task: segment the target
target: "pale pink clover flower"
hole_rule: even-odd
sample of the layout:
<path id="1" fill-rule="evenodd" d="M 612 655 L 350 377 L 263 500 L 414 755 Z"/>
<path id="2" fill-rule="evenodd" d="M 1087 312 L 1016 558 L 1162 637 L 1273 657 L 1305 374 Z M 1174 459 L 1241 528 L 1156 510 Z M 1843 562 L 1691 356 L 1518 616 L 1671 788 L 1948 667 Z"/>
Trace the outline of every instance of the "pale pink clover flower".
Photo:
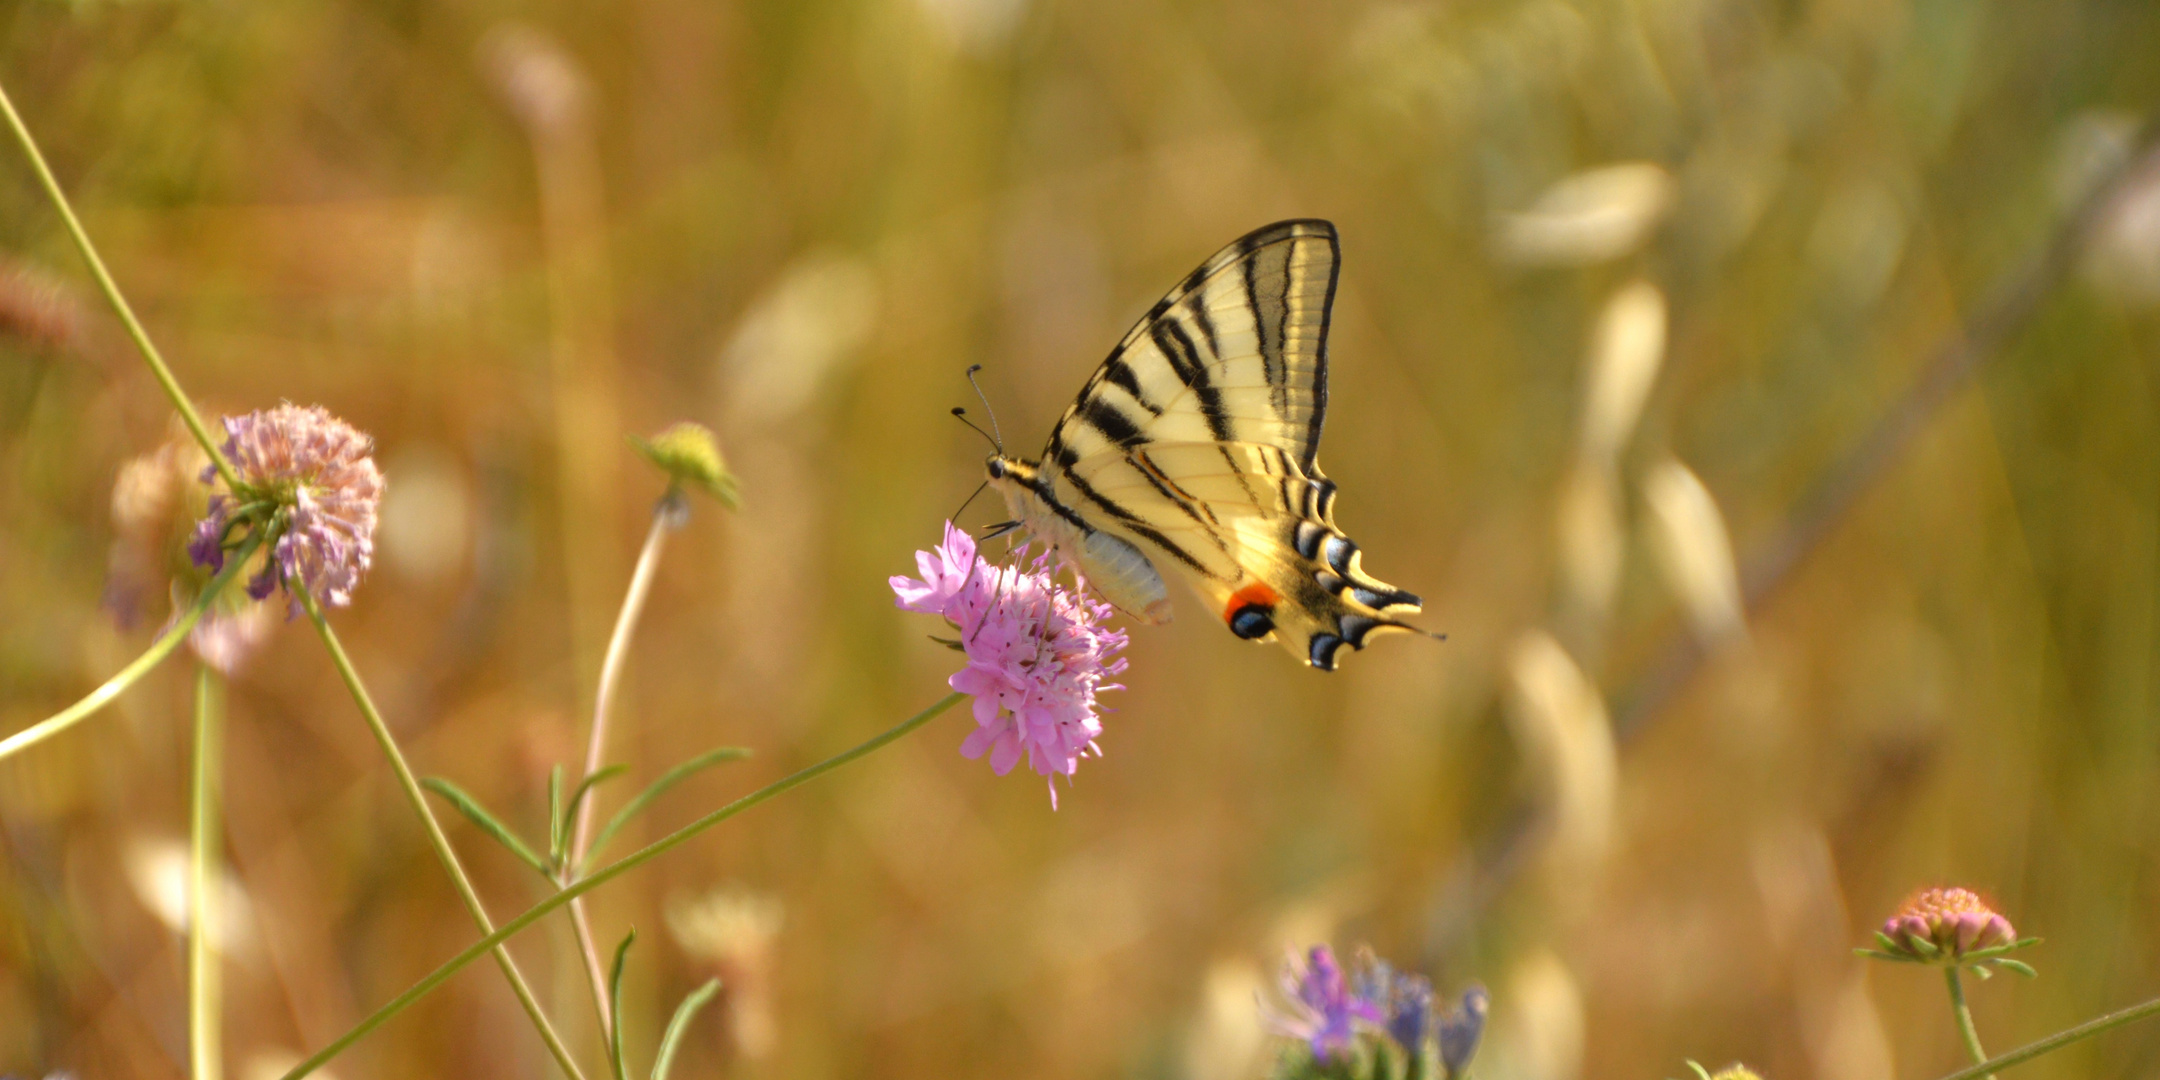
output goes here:
<path id="1" fill-rule="evenodd" d="M 325 606 L 345 607 L 372 562 L 373 536 L 385 481 L 373 458 L 373 439 L 319 407 L 286 405 L 221 420 L 228 437 L 221 450 L 240 481 L 236 490 L 213 495 L 208 514 L 198 525 L 189 548 L 192 559 L 213 571 L 222 568 L 229 531 L 238 520 L 269 521 L 280 531 L 263 572 L 248 583 L 248 594 L 260 601 L 281 584 L 287 588 L 291 613 L 301 609 L 291 584 L 298 581 Z M 203 471 L 205 484 L 217 480 L 214 467 Z"/>

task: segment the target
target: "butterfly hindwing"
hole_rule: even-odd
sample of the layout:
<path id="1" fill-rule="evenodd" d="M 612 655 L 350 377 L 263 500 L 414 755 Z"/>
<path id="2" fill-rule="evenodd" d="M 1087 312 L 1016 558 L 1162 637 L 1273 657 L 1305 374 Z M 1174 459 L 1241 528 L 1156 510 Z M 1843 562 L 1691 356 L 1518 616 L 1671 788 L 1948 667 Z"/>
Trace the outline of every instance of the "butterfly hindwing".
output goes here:
<path id="1" fill-rule="evenodd" d="M 1359 547 L 1333 523 L 1334 484 L 1315 470 L 1309 473 L 1281 449 L 1246 443 L 1156 443 L 1119 455 L 1103 455 L 1077 463 L 1069 476 L 1147 521 L 1160 540 L 1140 544 L 1162 552 L 1166 543 L 1192 560 L 1171 556 L 1234 634 L 1257 639 L 1272 633 L 1297 656 L 1316 667 L 1331 668 L 1342 644 L 1361 649 L 1373 633 L 1416 629 L 1400 619 L 1421 609 L 1419 598 L 1365 574 Z"/>
<path id="2" fill-rule="evenodd" d="M 1332 224 L 1298 219 L 1257 229 L 1211 257 L 1154 306 L 1113 350 L 1054 428 L 1040 464 L 996 457 L 989 475 L 1019 519 L 1094 582 L 1118 606 L 1155 622 L 1167 617 L 1156 566 L 1167 566 L 1188 579 L 1239 637 L 1280 640 L 1307 664 L 1329 670 L 1341 645 L 1359 647 L 1378 630 L 1414 630 L 1397 617 L 1419 611 L 1418 598 L 1363 574 L 1358 547 L 1333 524 L 1334 486 L 1319 469 L 1317 451 L 1327 404 L 1326 340 L 1340 250 Z"/>

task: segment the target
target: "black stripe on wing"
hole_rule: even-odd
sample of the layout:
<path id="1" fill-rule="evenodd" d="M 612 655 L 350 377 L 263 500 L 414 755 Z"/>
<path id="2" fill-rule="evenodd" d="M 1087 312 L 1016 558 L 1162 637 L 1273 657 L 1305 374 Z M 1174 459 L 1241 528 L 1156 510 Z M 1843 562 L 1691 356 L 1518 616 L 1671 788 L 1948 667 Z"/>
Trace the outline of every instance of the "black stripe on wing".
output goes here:
<path id="1" fill-rule="evenodd" d="M 1255 229 L 1210 257 L 1158 302 L 1130 330 L 1091 377 L 1052 434 L 1043 458 L 1057 458 L 1063 426 L 1092 414 L 1089 404 L 1106 382 L 1120 387 L 1154 417 L 1162 416 L 1166 403 L 1151 400 L 1144 391 L 1143 374 L 1124 358 L 1136 343 L 1148 340 L 1161 353 L 1177 379 L 1194 394 L 1213 437 L 1226 442 L 1235 436 L 1234 418 L 1226 414 L 1220 389 L 1211 385 L 1210 366 L 1220 355 L 1219 329 L 1205 302 L 1205 288 L 1217 275 L 1237 267 L 1242 278 L 1245 312 L 1253 322 L 1273 408 L 1282 416 L 1290 412 L 1290 359 L 1285 352 L 1292 305 L 1289 299 L 1302 274 L 1311 271 L 1310 259 L 1299 264 L 1300 240 L 1326 243 L 1327 276 L 1314 346 L 1311 415 L 1298 448 L 1298 463 L 1310 469 L 1315 461 L 1327 399 L 1326 340 L 1339 273 L 1339 242 L 1333 224 L 1319 219 L 1291 219 Z M 1146 422 L 1139 425 L 1140 442 L 1146 442 Z M 1112 439 L 1127 448 L 1136 443 Z"/>
<path id="2" fill-rule="evenodd" d="M 1071 485 L 1077 493 L 1117 520 L 1120 528 L 1141 537 L 1204 576 L 1216 576 L 1196 557 L 1123 505 L 1103 495 L 1068 469 L 1061 471 L 1061 481 Z M 1044 490 L 1047 484 L 1037 491 L 1055 505 L 1059 505 L 1054 495 Z"/>
<path id="3" fill-rule="evenodd" d="M 1169 360 L 1173 370 L 1196 396 L 1211 433 L 1219 441 L 1230 441 L 1233 437 L 1229 419 L 1225 414 L 1221 392 L 1212 385 L 1209 370 L 1210 357 L 1203 356 L 1179 319 L 1173 317 L 1157 319 L 1149 329 L 1154 343 Z"/>

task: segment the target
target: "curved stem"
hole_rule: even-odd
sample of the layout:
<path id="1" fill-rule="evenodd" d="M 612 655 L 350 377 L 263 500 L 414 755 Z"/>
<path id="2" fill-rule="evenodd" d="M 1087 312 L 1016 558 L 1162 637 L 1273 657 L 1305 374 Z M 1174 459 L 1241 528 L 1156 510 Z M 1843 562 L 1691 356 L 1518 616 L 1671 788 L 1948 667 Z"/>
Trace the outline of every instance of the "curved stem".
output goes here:
<path id="1" fill-rule="evenodd" d="M 519 914 L 442 965 L 339 1038 L 285 1074 L 280 1080 L 298 1080 L 318 1069 L 368 1033 L 445 982 L 470 962 L 569 902 L 671 850 L 734 815 L 885 746 L 907 734 L 959 703 L 966 696 L 956 692 L 949 694 L 921 712 L 862 744 L 808 767 L 730 803 L 582 879 Z"/>
<path id="2" fill-rule="evenodd" d="M 195 734 L 190 816 L 190 864 L 187 932 L 190 1080 L 222 1080 L 221 1015 L 218 944 L 212 940 L 221 915 L 216 887 L 219 842 L 218 797 L 222 772 L 221 723 L 215 699 L 216 675 L 208 664 L 198 664 L 195 698 Z"/>
<path id="3" fill-rule="evenodd" d="M 684 509 L 679 495 L 672 486 L 653 509 L 652 521 L 611 635 L 600 670 L 583 774 L 589 778 L 603 768 L 610 711 L 634 631 L 648 597 L 668 534 L 682 518 Z M 609 985 L 582 900 L 570 903 L 571 920 L 588 975 L 604 1042 L 613 1038 Z M 581 866 L 588 848 L 595 798 L 589 797 L 579 802 L 566 867 Z"/>
<path id="4" fill-rule="evenodd" d="M 102 685 L 75 704 L 47 719 L 0 740 L 0 760 L 62 732 L 97 712 L 146 675 L 167 657 L 188 635 L 223 590 L 239 573 L 260 543 L 260 538 L 251 536 L 238 551 L 229 555 L 225 568 L 209 582 L 197 599 L 145 652 Z"/>
<path id="5" fill-rule="evenodd" d="M 32 166 L 42 186 L 62 218 L 71 237 L 88 264 L 100 288 L 188 428 L 226 482 L 228 490 L 239 491 L 240 483 L 198 414 L 110 275 L 26 126 L 3 89 L 0 89 L 0 111 Z"/>
<path id="6" fill-rule="evenodd" d="M 2029 1061 L 2074 1043 L 2137 1021 L 2160 1015 L 2160 997 L 2099 1017 L 1981 1063 L 1944 1076 L 1939 1080 L 1978 1080 L 2000 1070 Z"/>
<path id="7" fill-rule="evenodd" d="M 1976 1064 L 1984 1065 L 1987 1061 L 1987 1055 L 1981 1044 L 1963 991 L 1960 966 L 1953 964 L 1944 968 L 1946 982 L 1960 1034 L 1968 1052 Z M 1994 1080 L 1991 1073 L 1988 1080 Z"/>
<path id="8" fill-rule="evenodd" d="M 340 642 L 328 624 L 316 600 L 301 582 L 288 578 L 288 587 L 292 589 L 321 637 L 349 691 L 388 760 L 408 800 L 476 925 L 487 935 L 495 930 L 482 902 L 443 831 L 411 769 Z M 542 1009 L 507 949 L 497 943 L 493 949 L 499 967 L 560 1068 L 573 1080 L 584 1080 L 568 1049 Z"/>

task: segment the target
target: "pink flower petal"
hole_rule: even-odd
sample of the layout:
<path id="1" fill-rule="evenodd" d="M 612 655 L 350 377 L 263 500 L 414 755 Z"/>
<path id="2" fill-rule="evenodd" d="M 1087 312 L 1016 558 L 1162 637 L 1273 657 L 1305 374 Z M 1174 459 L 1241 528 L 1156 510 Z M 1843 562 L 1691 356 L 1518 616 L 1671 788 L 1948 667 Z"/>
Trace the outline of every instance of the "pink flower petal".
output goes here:
<path id="1" fill-rule="evenodd" d="M 1036 552 L 1027 566 L 994 566 L 979 557 L 973 537 L 947 523 L 942 544 L 932 551 L 916 553 L 921 580 L 897 576 L 889 580 L 901 608 L 942 615 L 957 625 L 967 664 L 947 680 L 952 689 L 970 696 L 977 727 L 964 740 L 961 752 L 972 759 L 988 753 L 994 771 L 1002 775 L 1026 757 L 1033 771 L 1046 777 L 1071 776 L 1102 731 L 1098 694 L 1118 687 L 1105 679 L 1124 669 L 1125 634 L 1100 625 L 1113 609 L 1082 592 L 1057 585 L 1049 551 Z M 1029 559 L 1025 547 L 1014 558 Z"/>

